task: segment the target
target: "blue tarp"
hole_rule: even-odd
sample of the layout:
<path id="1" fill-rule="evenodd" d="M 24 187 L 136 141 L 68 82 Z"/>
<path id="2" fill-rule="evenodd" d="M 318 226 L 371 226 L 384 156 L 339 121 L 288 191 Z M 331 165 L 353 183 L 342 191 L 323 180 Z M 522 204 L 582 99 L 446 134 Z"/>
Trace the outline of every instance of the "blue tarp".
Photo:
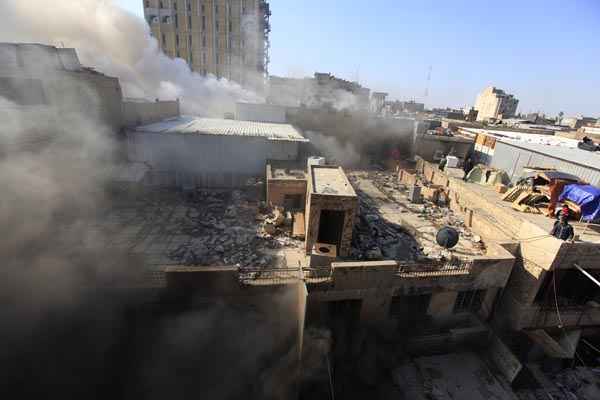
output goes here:
<path id="1" fill-rule="evenodd" d="M 599 219 L 600 217 L 600 188 L 590 185 L 571 184 L 565 186 L 558 200 L 561 201 L 567 199 L 580 206 L 582 214 L 582 218 L 589 221 Z"/>

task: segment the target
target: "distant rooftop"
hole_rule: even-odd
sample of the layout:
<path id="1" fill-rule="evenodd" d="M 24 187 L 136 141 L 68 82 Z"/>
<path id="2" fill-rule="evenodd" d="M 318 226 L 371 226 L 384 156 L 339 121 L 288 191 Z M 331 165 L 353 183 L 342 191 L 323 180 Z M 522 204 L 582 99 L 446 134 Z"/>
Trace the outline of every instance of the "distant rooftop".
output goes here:
<path id="1" fill-rule="evenodd" d="M 325 166 L 316 165 L 311 166 L 312 192 L 316 194 L 345 196 L 356 196 L 355 192 L 341 167 L 335 166 Z"/>
<path id="2" fill-rule="evenodd" d="M 308 142 L 295 127 L 289 124 L 269 123 L 225 119 L 203 118 L 188 116 L 180 116 L 155 123 L 136 127 L 134 131 L 159 134 L 168 134 L 172 133 L 185 134 L 199 134 L 208 135 L 231 136 L 262 137 L 268 140 L 273 140 L 303 142 Z"/>

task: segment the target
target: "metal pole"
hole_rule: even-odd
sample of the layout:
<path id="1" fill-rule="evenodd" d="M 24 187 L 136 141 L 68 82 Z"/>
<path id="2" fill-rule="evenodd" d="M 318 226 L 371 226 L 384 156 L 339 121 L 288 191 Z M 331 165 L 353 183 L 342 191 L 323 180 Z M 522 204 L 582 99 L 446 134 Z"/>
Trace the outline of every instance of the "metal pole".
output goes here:
<path id="1" fill-rule="evenodd" d="M 600 287 L 600 281 L 599 281 L 590 274 L 577 264 L 574 264 L 575 268 L 576 268 L 587 277 L 591 280 L 598 286 Z"/>

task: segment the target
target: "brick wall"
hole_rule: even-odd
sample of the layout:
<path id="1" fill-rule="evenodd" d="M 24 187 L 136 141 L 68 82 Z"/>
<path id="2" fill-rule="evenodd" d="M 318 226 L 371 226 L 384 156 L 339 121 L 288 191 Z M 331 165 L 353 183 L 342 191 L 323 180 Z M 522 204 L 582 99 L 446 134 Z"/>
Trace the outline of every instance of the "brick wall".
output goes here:
<path id="1" fill-rule="evenodd" d="M 306 202 L 307 183 L 306 180 L 283 180 L 271 179 L 267 181 L 267 204 L 274 206 L 284 206 L 285 195 L 302 195 L 302 205 Z"/>
<path id="2" fill-rule="evenodd" d="M 309 193 L 305 212 L 306 224 L 307 225 L 305 247 L 308 254 L 317 240 L 320 220 L 320 215 L 322 210 L 344 211 L 345 213 L 340 245 L 337 250 L 337 254 L 343 257 L 349 255 L 351 248 L 352 233 L 355 219 L 358 207 L 358 197 L 352 196 L 320 195 L 322 194 Z"/>

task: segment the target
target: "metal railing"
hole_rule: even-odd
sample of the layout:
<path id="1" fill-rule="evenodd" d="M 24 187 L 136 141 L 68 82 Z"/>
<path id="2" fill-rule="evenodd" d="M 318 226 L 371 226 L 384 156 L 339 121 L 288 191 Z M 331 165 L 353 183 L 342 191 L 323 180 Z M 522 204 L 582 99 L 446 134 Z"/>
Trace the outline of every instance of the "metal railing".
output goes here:
<path id="1" fill-rule="evenodd" d="M 276 285 L 289 284 L 303 280 L 302 270 L 299 268 L 274 268 L 270 269 L 254 268 L 240 268 L 238 272 L 239 273 L 238 278 L 241 283 L 247 285 Z"/>
<path id="2" fill-rule="evenodd" d="M 397 276 L 404 278 L 438 278 L 462 276 L 466 276 L 470 274 L 472 270 L 472 261 L 455 260 L 457 259 L 440 262 L 435 261 L 427 262 L 413 262 L 400 264 L 398 269 Z"/>
<path id="3" fill-rule="evenodd" d="M 332 272 L 331 268 L 313 268 L 303 269 L 299 268 L 272 268 L 268 269 L 258 268 L 240 268 L 238 277 L 240 282 L 245 285 L 252 285 L 256 286 L 265 285 L 279 285 L 290 284 L 301 281 L 308 283 L 322 283 L 331 281 L 332 276 Z"/>

